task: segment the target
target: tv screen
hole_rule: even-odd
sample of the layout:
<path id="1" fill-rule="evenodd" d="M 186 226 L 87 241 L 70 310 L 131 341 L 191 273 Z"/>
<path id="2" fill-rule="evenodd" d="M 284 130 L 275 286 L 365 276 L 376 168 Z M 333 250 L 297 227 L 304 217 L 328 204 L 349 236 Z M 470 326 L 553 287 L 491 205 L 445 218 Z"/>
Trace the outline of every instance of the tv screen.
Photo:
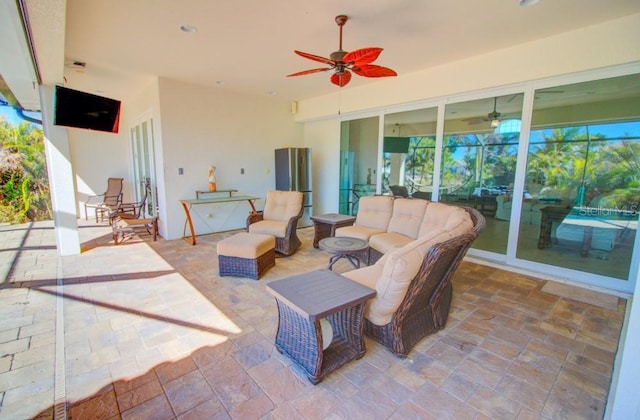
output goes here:
<path id="1" fill-rule="evenodd" d="M 383 145 L 383 153 L 408 153 L 409 149 L 410 139 L 409 137 L 386 137 L 385 135 Z"/>
<path id="2" fill-rule="evenodd" d="M 54 125 L 81 128 L 114 133 L 118 133 L 121 101 L 108 98 L 60 86 L 56 86 L 54 96 Z"/>

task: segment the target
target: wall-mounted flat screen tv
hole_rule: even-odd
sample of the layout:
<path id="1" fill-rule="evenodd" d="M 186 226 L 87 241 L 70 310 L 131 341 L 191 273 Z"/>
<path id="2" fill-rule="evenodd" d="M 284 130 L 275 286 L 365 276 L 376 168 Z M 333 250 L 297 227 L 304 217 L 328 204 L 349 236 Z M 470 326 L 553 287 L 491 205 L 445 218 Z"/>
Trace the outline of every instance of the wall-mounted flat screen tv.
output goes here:
<path id="1" fill-rule="evenodd" d="M 410 137 L 389 137 L 385 136 L 383 144 L 383 153 L 408 153 L 409 149 L 410 141 Z"/>
<path id="2" fill-rule="evenodd" d="M 117 133 L 119 128 L 119 122 L 121 101 L 108 98 L 56 85 L 54 95 L 54 125 L 72 127 L 95 130 L 113 133 Z"/>

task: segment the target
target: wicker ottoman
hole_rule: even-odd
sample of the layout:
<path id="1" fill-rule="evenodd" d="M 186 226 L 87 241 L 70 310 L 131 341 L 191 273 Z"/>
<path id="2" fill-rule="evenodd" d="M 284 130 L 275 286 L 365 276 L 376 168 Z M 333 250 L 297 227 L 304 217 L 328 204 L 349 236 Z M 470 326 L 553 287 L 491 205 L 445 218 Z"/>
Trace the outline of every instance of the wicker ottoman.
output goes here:
<path id="1" fill-rule="evenodd" d="M 249 277 L 257 280 L 267 269 L 275 265 L 275 238 L 270 235 L 242 232 L 218 242 L 217 249 L 220 276 L 228 276 Z"/>

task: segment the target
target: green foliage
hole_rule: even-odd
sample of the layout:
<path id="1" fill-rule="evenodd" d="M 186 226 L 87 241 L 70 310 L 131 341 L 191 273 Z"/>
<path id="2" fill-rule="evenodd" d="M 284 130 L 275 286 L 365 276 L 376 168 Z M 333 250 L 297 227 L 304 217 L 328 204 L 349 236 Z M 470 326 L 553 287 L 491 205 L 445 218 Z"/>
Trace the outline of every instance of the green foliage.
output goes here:
<path id="1" fill-rule="evenodd" d="M 22 223 L 29 220 L 49 220 L 52 216 L 45 157 L 43 133 L 41 127 L 24 121 L 15 127 L 0 118 L 0 223 Z"/>

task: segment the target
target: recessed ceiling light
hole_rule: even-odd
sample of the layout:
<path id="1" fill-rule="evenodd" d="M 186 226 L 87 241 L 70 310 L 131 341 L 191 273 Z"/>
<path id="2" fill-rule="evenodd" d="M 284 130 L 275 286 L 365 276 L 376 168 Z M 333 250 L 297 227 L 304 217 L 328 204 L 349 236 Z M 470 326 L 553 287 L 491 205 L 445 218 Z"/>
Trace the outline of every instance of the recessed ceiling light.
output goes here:
<path id="1" fill-rule="evenodd" d="M 277 92 L 273 91 L 269 91 L 268 94 L 268 96 L 274 96 L 278 93 Z"/>
<path id="2" fill-rule="evenodd" d="M 180 26 L 180 30 L 186 33 L 195 33 L 198 31 L 197 27 L 190 25 L 186 25 L 186 24 Z"/>
<path id="3" fill-rule="evenodd" d="M 224 85 L 225 82 L 222 80 L 217 80 L 215 83 L 220 86 Z"/>
<path id="4" fill-rule="evenodd" d="M 541 0 L 520 0 L 519 3 L 520 6 L 525 7 L 531 6 L 536 4 Z"/>

